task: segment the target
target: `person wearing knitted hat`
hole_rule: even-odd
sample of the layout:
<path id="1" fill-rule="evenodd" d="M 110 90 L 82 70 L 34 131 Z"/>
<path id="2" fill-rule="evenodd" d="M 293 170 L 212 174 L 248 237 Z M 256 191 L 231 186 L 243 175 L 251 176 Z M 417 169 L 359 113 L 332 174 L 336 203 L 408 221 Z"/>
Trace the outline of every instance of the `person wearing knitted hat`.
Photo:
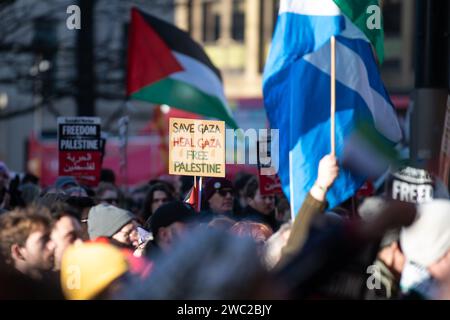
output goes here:
<path id="1" fill-rule="evenodd" d="M 224 178 L 210 178 L 205 181 L 205 184 L 202 193 L 202 217 L 205 222 L 210 222 L 214 218 L 220 215 L 228 217 L 233 219 L 234 188 L 233 188 L 232 182 Z"/>
<path id="2" fill-rule="evenodd" d="M 70 246 L 65 252 L 62 259 L 60 280 L 63 293 L 67 300 L 111 299 L 118 293 L 129 280 L 129 267 L 126 259 L 119 249 L 109 244 L 105 243 L 88 242 Z"/>
<path id="3" fill-rule="evenodd" d="M 136 218 L 131 212 L 118 208 L 112 205 L 100 204 L 90 209 L 87 221 L 89 238 L 93 240 L 100 237 L 104 237 L 112 239 L 114 241 L 129 247 L 136 248 L 139 246 L 138 231 L 137 229 L 138 225 Z"/>
<path id="4" fill-rule="evenodd" d="M 438 199 L 418 205 L 418 214 L 414 223 L 409 227 L 402 230 L 400 236 L 400 241 L 401 247 L 406 258 L 406 263 L 402 273 L 400 285 L 403 292 L 409 294 L 417 294 L 421 297 L 434 299 L 439 297 L 442 285 L 450 278 L 450 201 Z"/>

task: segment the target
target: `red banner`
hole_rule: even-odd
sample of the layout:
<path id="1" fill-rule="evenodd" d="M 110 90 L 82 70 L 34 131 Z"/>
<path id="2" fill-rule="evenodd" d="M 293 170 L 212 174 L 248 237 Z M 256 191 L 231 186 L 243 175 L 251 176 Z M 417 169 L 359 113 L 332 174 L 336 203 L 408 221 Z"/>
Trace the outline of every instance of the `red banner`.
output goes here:
<path id="1" fill-rule="evenodd" d="M 58 134 L 59 156 L 59 176 L 73 176 L 82 184 L 95 187 L 99 183 L 102 160 L 102 142 L 100 137 L 101 133 L 100 122 L 100 118 L 96 117 L 62 117 L 58 119 Z"/>
<path id="2" fill-rule="evenodd" d="M 279 178 L 278 175 L 263 175 L 259 174 L 259 180 L 260 192 L 262 196 L 268 195 L 281 194 L 282 192 L 281 183 Z"/>

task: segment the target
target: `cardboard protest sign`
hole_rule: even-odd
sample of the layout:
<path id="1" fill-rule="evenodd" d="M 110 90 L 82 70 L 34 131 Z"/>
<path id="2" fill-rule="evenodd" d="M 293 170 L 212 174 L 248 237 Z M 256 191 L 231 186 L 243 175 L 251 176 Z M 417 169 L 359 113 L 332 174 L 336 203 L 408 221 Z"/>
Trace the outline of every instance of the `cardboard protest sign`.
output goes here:
<path id="1" fill-rule="evenodd" d="M 425 170 L 406 166 L 396 171 L 390 173 L 390 174 L 386 181 L 386 193 L 389 198 L 406 202 L 415 203 L 421 203 L 429 201 L 434 198 L 435 186 L 435 180 L 432 175 Z"/>
<path id="2" fill-rule="evenodd" d="M 79 182 L 91 186 L 97 186 L 100 176 L 102 156 L 102 150 L 100 118 L 96 117 L 60 117 L 58 120 L 58 138 L 59 160 L 59 176 L 75 176 Z"/>
<path id="3" fill-rule="evenodd" d="M 218 177 L 225 177 L 225 123 L 222 121 L 214 121 L 176 118 L 170 118 L 169 125 L 169 174 L 178 175 Z"/>

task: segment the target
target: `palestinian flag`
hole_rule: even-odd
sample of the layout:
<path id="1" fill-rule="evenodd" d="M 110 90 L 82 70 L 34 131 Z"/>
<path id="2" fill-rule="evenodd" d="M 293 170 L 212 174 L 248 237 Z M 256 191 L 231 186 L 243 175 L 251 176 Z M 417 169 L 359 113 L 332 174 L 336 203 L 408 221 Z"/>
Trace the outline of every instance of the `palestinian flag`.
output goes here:
<path id="1" fill-rule="evenodd" d="M 156 104 L 164 104 L 208 117 L 224 120 L 231 128 L 238 128 L 225 99 L 221 76 L 219 71 L 212 63 L 200 45 L 193 40 L 187 33 L 164 21 L 147 14 L 133 7 L 131 17 L 131 23 L 129 36 L 127 90 L 127 95 L 133 99 L 145 101 Z"/>
<path id="2" fill-rule="evenodd" d="M 333 0 L 347 18 L 351 20 L 358 29 L 363 32 L 374 48 L 377 54 L 380 65 L 384 60 L 384 33 L 382 17 L 379 0 Z M 379 21 L 379 25 L 375 24 Z"/>
<path id="3" fill-rule="evenodd" d="M 200 179 L 197 184 L 197 177 L 194 177 L 194 184 L 190 191 L 187 194 L 184 200 L 184 202 L 189 204 L 198 212 L 200 212 L 201 208 L 201 204 L 202 184 L 202 180 Z"/>

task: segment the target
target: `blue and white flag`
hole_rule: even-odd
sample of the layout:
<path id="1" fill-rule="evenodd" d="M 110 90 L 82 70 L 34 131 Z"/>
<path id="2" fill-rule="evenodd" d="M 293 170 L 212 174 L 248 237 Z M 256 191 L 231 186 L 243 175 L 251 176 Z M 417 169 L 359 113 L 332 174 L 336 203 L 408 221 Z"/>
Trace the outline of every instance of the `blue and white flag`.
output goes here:
<path id="1" fill-rule="evenodd" d="M 291 201 L 292 215 L 296 215 L 315 180 L 320 159 L 331 151 L 330 132 L 330 37 L 336 36 L 336 155 L 339 159 L 342 155 L 346 138 L 351 134 L 358 123 L 369 123 L 386 139 L 394 143 L 401 140 L 401 130 L 392 104 L 381 79 L 369 40 L 348 18 L 344 16 L 332 0 L 281 0 L 278 20 L 268 60 L 265 66 L 263 84 L 264 102 L 269 121 L 272 129 L 280 129 L 280 167 L 279 174 L 284 192 Z M 335 207 L 353 195 L 364 182 L 365 177 L 357 176 L 341 167 L 339 176 L 326 196 L 330 208 Z"/>

